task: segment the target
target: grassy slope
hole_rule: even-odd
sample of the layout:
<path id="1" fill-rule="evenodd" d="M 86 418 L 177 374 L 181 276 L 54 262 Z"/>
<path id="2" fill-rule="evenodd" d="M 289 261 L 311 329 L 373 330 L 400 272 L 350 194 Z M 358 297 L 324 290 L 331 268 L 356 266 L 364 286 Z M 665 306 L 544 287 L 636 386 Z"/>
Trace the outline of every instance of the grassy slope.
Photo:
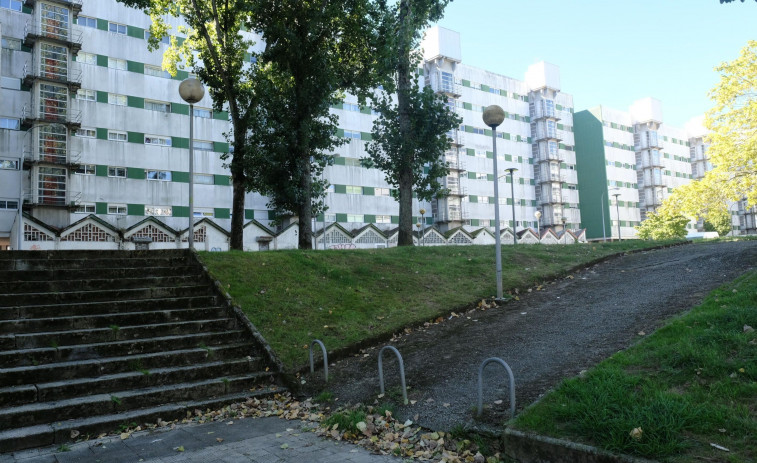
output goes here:
<path id="1" fill-rule="evenodd" d="M 314 338 L 322 339 L 329 351 L 352 345 L 369 338 L 399 332 L 403 327 L 431 319 L 495 294 L 494 250 L 492 246 L 447 246 L 367 250 L 200 253 L 203 260 L 265 337 L 288 368 L 303 366 L 307 361 L 307 344 Z M 554 277 L 577 265 L 621 251 L 652 246 L 644 241 L 563 246 L 503 246 L 503 285 L 505 289 L 524 288 Z"/>
<path id="2" fill-rule="evenodd" d="M 757 461 L 757 332 L 743 329 L 745 324 L 757 328 L 757 271 L 752 271 L 735 282 L 711 293 L 702 305 L 683 315 L 626 351 L 617 354 L 590 371 L 584 377 L 566 380 L 560 387 L 518 417 L 515 427 L 548 435 L 582 441 L 614 451 L 677 462 L 712 461 L 747 462 Z M 639 426 L 643 431 L 640 440 L 633 439 L 629 433 Z M 709 443 L 716 443 L 731 450 L 726 452 L 712 448 Z"/>

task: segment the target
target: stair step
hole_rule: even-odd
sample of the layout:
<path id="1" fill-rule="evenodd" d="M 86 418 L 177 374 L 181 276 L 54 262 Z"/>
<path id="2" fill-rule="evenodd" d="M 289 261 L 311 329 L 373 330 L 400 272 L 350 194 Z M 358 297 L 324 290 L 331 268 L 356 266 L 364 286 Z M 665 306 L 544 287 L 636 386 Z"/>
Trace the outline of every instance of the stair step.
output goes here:
<path id="1" fill-rule="evenodd" d="M 10 320 L 0 320 L 0 338 L 3 334 L 22 333 L 32 333 L 77 330 L 84 329 L 104 328 L 114 326 L 122 327 L 153 323 L 163 323 L 220 318 L 227 314 L 226 308 L 220 307 L 213 307 L 190 309 L 180 309 L 140 312 L 134 312 L 94 315 L 86 317 L 75 316 L 48 318 Z M 2 349 L 2 342 L 0 342 L 0 349 Z"/>
<path id="2" fill-rule="evenodd" d="M 217 306 L 218 302 L 217 297 L 213 295 L 201 295 L 199 296 L 165 297 L 134 301 L 122 300 L 110 300 L 95 302 L 84 302 L 61 304 L 41 304 L 18 307 L 0 307 L 0 320 L 33 319 L 55 316 L 59 317 L 74 316 L 85 316 L 158 310 L 164 310 L 188 308 L 203 308 Z"/>
<path id="3" fill-rule="evenodd" d="M 145 370 L 150 370 L 165 367 L 194 365 L 216 360 L 221 361 L 225 360 L 250 357 L 249 360 L 260 362 L 254 345 L 249 342 L 238 342 L 209 347 L 210 350 L 199 347 L 133 355 L 100 358 L 63 362 L 33 366 L 21 366 L 4 369 L 0 369 L 0 387 L 31 384 L 46 382 L 51 378 L 62 380 L 113 374 Z"/>
<path id="4" fill-rule="evenodd" d="M 55 279 L 47 281 L 6 281 L 15 294 L 32 293 L 41 293 L 65 291 L 119 290 L 124 289 L 130 289 L 164 287 L 177 287 L 194 286 L 204 281 L 204 277 L 200 274 L 184 276 L 148 276 L 117 278 L 103 278 L 99 275 L 91 275 L 90 278 L 74 280 L 64 279 L 59 280 Z"/>
<path id="5" fill-rule="evenodd" d="M 33 403 L 0 409 L 0 430 L 18 427 L 34 426 L 48 422 L 51 416 L 63 416 L 71 418 L 82 418 L 104 413 L 115 413 L 168 403 L 199 400 L 205 398 L 222 396 L 246 391 L 263 381 L 272 379 L 272 375 L 267 373 L 251 373 L 251 374 L 209 379 L 166 385 L 153 386 L 136 389 L 118 391 L 107 394 L 97 394 L 54 401 Z"/>
<path id="6" fill-rule="evenodd" d="M 35 384 L 30 384 L 0 388 L 0 406 L 16 406 L 28 403 L 41 402 L 49 402 L 96 394 L 103 394 L 126 389 L 136 389 L 194 381 L 198 381 L 203 379 L 242 375 L 254 373 L 260 366 L 259 359 L 239 358 L 227 361 L 216 361 L 195 365 L 150 369 L 145 369 L 141 371 L 132 371 L 94 377 L 87 377 Z"/>
<path id="7" fill-rule="evenodd" d="M 114 267 L 113 268 L 83 269 L 68 269 L 64 271 L 56 270 L 0 270 L 0 281 L 52 281 L 73 280 L 97 278 L 106 279 L 127 278 L 135 276 L 135 268 Z M 167 276 L 202 275 L 202 267 L 196 264 L 167 266 L 153 266 L 140 269 L 139 274 L 143 276 L 158 277 Z"/>
<path id="8" fill-rule="evenodd" d="M 82 360 L 127 354 L 128 355 L 155 352 L 165 349 L 166 344 L 176 349 L 182 349 L 208 346 L 208 350 L 213 346 L 238 340 L 245 332 L 241 330 L 229 330 L 222 332 L 213 332 L 160 337 L 134 340 L 67 346 L 30 349 L 19 349 L 0 352 L 0 368 L 46 364 L 64 361 Z"/>
<path id="9" fill-rule="evenodd" d="M 185 417 L 187 411 L 214 409 L 236 402 L 243 402 L 249 397 L 263 398 L 285 390 L 279 387 L 272 386 L 247 392 L 231 394 L 209 399 L 195 400 L 138 409 L 119 413 L 68 420 L 49 424 L 17 428 L 0 432 L 0 453 L 16 451 L 29 448 L 63 444 L 71 441 L 71 431 L 75 430 L 81 433 L 80 435 L 94 437 L 103 432 L 113 432 L 121 425 L 134 423 L 138 425 L 153 424 L 159 419 L 168 421 Z"/>
<path id="10" fill-rule="evenodd" d="M 194 334 L 205 331 L 212 331 L 219 332 L 226 329 L 233 329 L 236 324 L 235 320 L 230 318 L 216 318 L 218 319 L 174 322 L 159 324 L 140 325 L 121 327 L 117 325 L 106 328 L 85 329 L 68 331 L 44 332 L 14 335 L 15 343 L 14 349 L 31 349 L 49 347 L 56 347 L 113 342 L 185 334 Z"/>
<path id="11" fill-rule="evenodd" d="M 58 259 L 45 259 L 35 258 L 12 260 L 0 260 L 0 270 L 48 270 L 52 269 L 60 271 L 75 269 L 84 269 L 107 268 L 118 267 L 136 269 L 148 268 L 153 266 L 164 267 L 169 267 L 179 265 L 188 265 L 191 261 L 186 257 L 157 257 L 149 258 L 124 256 L 123 258 L 104 258 L 98 257 L 71 259 L 60 258 Z"/>
<path id="12" fill-rule="evenodd" d="M 0 294 L 0 307 L 16 307 L 43 304 L 67 304 L 86 301 L 91 302 L 97 302 L 113 300 L 131 301 L 145 299 L 163 298 L 185 296 L 198 296 L 210 293 L 208 285 L 195 285 L 190 286 L 174 287 L 148 287 L 128 289 L 116 289 L 81 291 L 70 291 L 12 294 Z"/>

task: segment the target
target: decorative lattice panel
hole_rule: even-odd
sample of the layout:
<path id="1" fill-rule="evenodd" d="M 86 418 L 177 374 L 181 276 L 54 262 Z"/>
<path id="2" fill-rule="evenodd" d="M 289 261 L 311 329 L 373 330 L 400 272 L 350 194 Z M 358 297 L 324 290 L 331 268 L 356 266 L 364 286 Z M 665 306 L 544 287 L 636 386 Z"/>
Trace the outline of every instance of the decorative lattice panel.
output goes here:
<path id="1" fill-rule="evenodd" d="M 173 238 L 158 228 L 153 225 L 148 225 L 135 233 L 132 237 L 145 238 L 151 238 L 153 242 L 171 242 L 175 240 Z"/>
<path id="2" fill-rule="evenodd" d="M 116 241 L 114 236 L 108 233 L 103 229 L 93 224 L 89 223 L 74 231 L 73 232 L 61 237 L 61 241 L 97 242 L 114 242 Z"/>
<path id="3" fill-rule="evenodd" d="M 386 240 L 374 231 L 370 230 L 361 235 L 355 242 L 361 244 L 385 243 Z"/>
<path id="4" fill-rule="evenodd" d="M 52 237 L 43 232 L 38 229 L 33 227 L 28 224 L 24 224 L 24 241 L 52 241 L 53 239 Z"/>
<path id="5" fill-rule="evenodd" d="M 389 239 L 388 242 L 390 244 L 395 244 L 395 246 L 398 242 L 398 235 L 395 235 Z"/>
<path id="6" fill-rule="evenodd" d="M 206 227 L 203 226 L 195 229 L 193 238 L 195 243 L 202 243 L 206 242 L 207 236 L 207 232 Z M 182 242 L 188 242 L 188 238 L 185 236 L 182 240 Z"/>
<path id="7" fill-rule="evenodd" d="M 472 240 L 466 235 L 461 232 L 457 232 L 459 233 L 455 233 L 450 239 L 449 242 L 453 244 L 460 245 L 465 245 L 472 244 Z"/>
<path id="8" fill-rule="evenodd" d="M 327 243 L 331 244 L 335 244 L 350 243 L 352 242 L 351 238 L 336 230 L 333 230 L 327 233 Z"/>
<path id="9" fill-rule="evenodd" d="M 423 240 L 424 244 L 446 244 L 446 242 L 443 237 L 438 234 L 434 232 L 433 232 L 426 234 Z"/>

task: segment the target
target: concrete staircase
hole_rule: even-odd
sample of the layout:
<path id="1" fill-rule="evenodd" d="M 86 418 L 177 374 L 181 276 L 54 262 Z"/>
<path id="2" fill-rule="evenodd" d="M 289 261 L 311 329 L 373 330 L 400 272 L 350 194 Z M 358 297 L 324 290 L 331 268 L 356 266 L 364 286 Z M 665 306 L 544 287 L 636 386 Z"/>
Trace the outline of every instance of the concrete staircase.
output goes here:
<path id="1" fill-rule="evenodd" d="M 232 309 L 190 251 L 62 251 L 0 252 L 0 453 L 67 442 L 75 429 L 82 436 L 114 431 L 124 424 L 153 423 L 185 416 L 187 410 L 212 408 L 254 396 L 264 396 L 278 390 L 275 362 L 250 324 Z"/>

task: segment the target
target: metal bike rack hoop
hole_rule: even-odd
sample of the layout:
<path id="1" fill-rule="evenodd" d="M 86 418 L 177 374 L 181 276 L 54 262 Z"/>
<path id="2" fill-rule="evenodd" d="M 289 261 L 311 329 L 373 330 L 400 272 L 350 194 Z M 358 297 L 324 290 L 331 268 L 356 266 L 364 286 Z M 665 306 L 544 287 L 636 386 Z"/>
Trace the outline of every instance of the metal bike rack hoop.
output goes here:
<path id="1" fill-rule="evenodd" d="M 483 382 L 482 378 L 484 369 L 488 364 L 493 362 L 502 365 L 505 369 L 509 377 L 510 401 L 511 418 L 515 416 L 515 386 L 514 377 L 511 369 L 505 361 L 499 358 L 493 357 L 484 360 L 480 366 L 478 374 L 478 393 L 477 412 L 477 416 L 481 416 L 483 405 L 482 406 Z"/>
<path id="2" fill-rule="evenodd" d="M 323 356 L 324 371 L 325 377 L 325 381 L 328 382 L 328 365 L 327 352 L 325 346 L 321 340 L 315 339 L 310 344 L 309 350 L 309 354 L 310 368 L 311 374 L 314 373 L 314 365 L 313 350 L 312 348 L 314 344 L 318 344 L 321 348 Z"/>
<path id="3" fill-rule="evenodd" d="M 380 391 L 383 395 L 385 391 L 384 387 L 382 355 L 384 351 L 388 349 L 394 352 L 398 358 L 399 364 L 401 384 L 403 396 L 404 404 L 407 405 L 408 403 L 407 393 L 405 379 L 404 365 L 402 357 L 398 350 L 392 346 L 384 346 L 380 351 L 378 357 L 378 364 L 380 387 Z"/>

